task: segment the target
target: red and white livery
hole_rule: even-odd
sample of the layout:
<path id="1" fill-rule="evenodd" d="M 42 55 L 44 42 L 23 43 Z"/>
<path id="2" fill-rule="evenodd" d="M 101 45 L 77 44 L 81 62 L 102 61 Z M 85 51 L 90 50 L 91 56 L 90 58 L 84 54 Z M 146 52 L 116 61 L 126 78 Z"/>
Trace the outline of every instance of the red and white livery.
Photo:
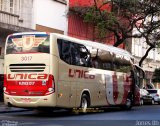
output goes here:
<path id="1" fill-rule="evenodd" d="M 42 32 L 30 32 L 26 33 L 18 33 L 7 36 L 5 51 L 5 62 L 4 69 L 5 67 L 4 82 L 4 100 L 6 105 L 27 108 L 40 108 L 44 107 L 57 108 L 82 108 L 83 112 L 87 110 L 88 107 L 113 106 L 120 106 L 126 109 L 131 109 L 133 104 L 139 104 L 139 99 L 140 99 L 136 82 L 135 66 L 133 64 L 133 58 L 131 54 L 124 50 L 111 46 L 89 41 L 77 39 L 54 33 L 49 34 Z"/>

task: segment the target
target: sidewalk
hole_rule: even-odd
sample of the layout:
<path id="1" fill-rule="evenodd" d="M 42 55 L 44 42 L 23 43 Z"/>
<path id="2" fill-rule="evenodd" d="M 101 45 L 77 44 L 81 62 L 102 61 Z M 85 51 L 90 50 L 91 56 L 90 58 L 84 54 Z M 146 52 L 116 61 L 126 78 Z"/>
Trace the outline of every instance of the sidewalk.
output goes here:
<path id="1" fill-rule="evenodd" d="M 7 107 L 6 104 L 5 106 L 3 102 L 0 102 L 0 113 L 7 113 L 16 112 L 29 111 L 26 109 L 13 107 Z"/>

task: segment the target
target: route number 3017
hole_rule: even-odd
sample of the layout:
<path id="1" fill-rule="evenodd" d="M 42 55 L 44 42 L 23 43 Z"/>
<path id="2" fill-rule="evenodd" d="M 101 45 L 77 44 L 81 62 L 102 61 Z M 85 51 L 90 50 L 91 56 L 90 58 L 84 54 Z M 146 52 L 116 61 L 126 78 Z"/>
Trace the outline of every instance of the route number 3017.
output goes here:
<path id="1" fill-rule="evenodd" d="M 31 61 L 32 60 L 32 56 L 22 56 L 21 59 L 21 61 Z"/>

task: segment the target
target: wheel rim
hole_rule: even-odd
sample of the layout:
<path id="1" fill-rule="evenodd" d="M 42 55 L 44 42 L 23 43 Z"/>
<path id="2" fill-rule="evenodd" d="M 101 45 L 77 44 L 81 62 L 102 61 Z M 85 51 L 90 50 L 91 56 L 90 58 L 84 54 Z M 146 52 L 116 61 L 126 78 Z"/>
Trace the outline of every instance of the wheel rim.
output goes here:
<path id="1" fill-rule="evenodd" d="M 154 104 L 154 100 L 152 98 L 152 104 Z"/>
<path id="2" fill-rule="evenodd" d="M 130 108 L 132 103 L 131 104 L 131 100 L 129 99 L 127 99 L 126 104 L 127 108 Z"/>
<path id="3" fill-rule="evenodd" d="M 144 103 L 142 98 L 141 101 L 141 105 L 145 104 Z"/>
<path id="4" fill-rule="evenodd" d="M 82 101 L 82 105 L 81 105 L 83 113 L 84 112 L 86 112 L 88 105 L 87 99 L 85 98 L 83 98 Z"/>

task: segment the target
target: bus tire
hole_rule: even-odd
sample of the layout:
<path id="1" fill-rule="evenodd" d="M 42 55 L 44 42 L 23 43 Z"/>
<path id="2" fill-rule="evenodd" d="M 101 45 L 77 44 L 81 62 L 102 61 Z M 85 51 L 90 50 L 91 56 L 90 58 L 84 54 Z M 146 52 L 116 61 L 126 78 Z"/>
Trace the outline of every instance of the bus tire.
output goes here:
<path id="1" fill-rule="evenodd" d="M 132 95 L 129 95 L 126 100 L 125 105 L 122 106 L 122 109 L 125 110 L 131 110 L 133 104 L 132 103 Z"/>
<path id="2" fill-rule="evenodd" d="M 90 105 L 90 99 L 88 95 L 84 94 L 83 94 L 81 98 L 81 102 L 80 106 L 82 114 L 83 113 L 87 113 L 87 109 Z"/>
<path id="3" fill-rule="evenodd" d="M 152 99 L 151 104 L 152 105 L 156 104 L 155 103 L 154 99 Z"/>
<path id="4" fill-rule="evenodd" d="M 144 101 L 141 97 L 140 102 L 141 107 L 143 104 L 144 106 Z"/>

